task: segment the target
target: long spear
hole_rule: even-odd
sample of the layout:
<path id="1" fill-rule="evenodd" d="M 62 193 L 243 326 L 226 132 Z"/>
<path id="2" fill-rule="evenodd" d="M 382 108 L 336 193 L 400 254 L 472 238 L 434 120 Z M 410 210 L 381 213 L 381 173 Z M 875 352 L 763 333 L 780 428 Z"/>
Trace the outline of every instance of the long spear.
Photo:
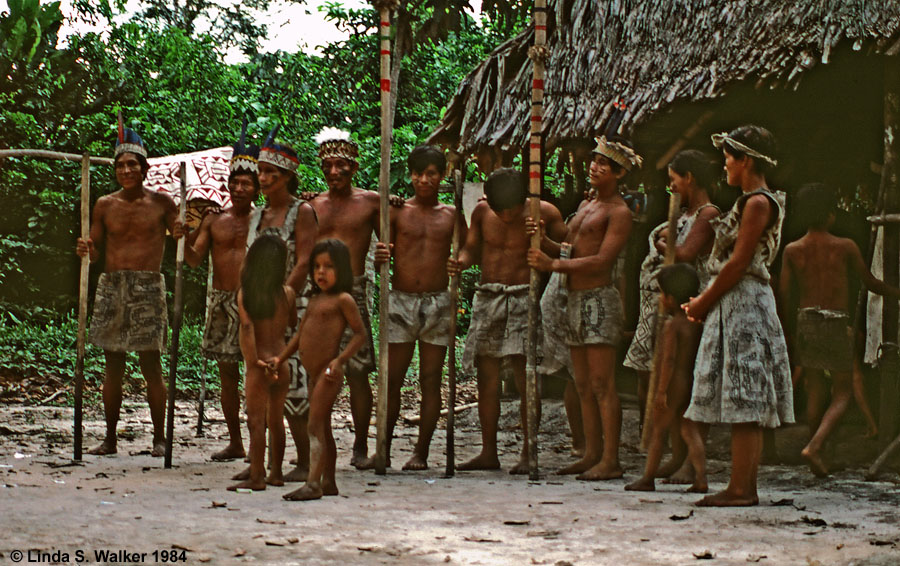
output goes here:
<path id="1" fill-rule="evenodd" d="M 381 116 L 381 156 L 379 182 L 380 204 L 380 241 L 387 246 L 390 241 L 389 194 L 392 133 L 390 64 L 391 11 L 398 7 L 400 0 L 373 0 L 373 5 L 379 12 Z M 390 281 L 390 266 L 387 261 L 380 268 L 379 329 L 379 365 L 377 389 L 375 473 L 383 476 L 386 472 L 387 440 L 388 379 L 388 333 Z"/>
<path id="2" fill-rule="evenodd" d="M 546 0 L 535 0 L 533 12 L 535 38 L 533 47 L 529 49 L 528 55 L 533 61 L 532 107 L 529 175 L 529 206 L 530 216 L 539 224 L 540 218 L 540 204 L 542 173 L 542 130 L 545 63 L 549 55 L 546 45 Z M 537 343 L 540 275 L 537 270 L 531 269 L 530 277 L 526 390 L 529 477 L 533 480 L 539 479 L 537 433 L 538 406 L 537 357 Z M 532 235 L 530 245 L 531 249 L 540 249 L 541 235 L 538 231 Z"/>
<path id="3" fill-rule="evenodd" d="M 174 435 L 174 422 L 176 383 L 176 376 L 178 364 L 179 342 L 183 305 L 182 295 L 183 277 L 183 265 L 185 250 L 185 238 L 181 237 L 177 242 L 176 255 L 176 267 L 174 297 L 174 308 L 169 356 L 169 370 L 165 457 L 164 466 L 167 469 L 172 467 L 172 454 Z M 186 163 L 182 162 L 180 166 L 180 197 L 179 216 L 180 222 L 184 224 L 186 208 Z"/>
<path id="4" fill-rule="evenodd" d="M 448 404 L 446 443 L 446 463 L 445 476 L 452 477 L 455 473 L 455 413 L 457 380 L 456 363 L 456 338 L 458 307 L 459 283 L 459 274 L 455 274 L 450 279 L 450 327 L 449 332 L 450 340 L 448 354 Z M 451 244 L 451 256 L 456 260 L 458 256 L 460 241 L 460 226 L 463 216 L 463 191 L 462 168 L 465 162 L 461 160 L 458 164 L 458 168 L 454 170 L 454 202 L 456 209 L 457 219 L 453 232 Z"/>
<path id="5" fill-rule="evenodd" d="M 81 260 L 79 284 L 78 325 L 78 331 L 76 347 L 74 427 L 74 460 L 78 461 L 82 459 L 83 432 L 82 427 L 83 405 L 84 365 L 85 350 L 90 254 L 86 254 Z M 81 237 L 83 241 L 89 239 L 90 195 L 90 169 L 91 159 L 89 154 L 85 152 L 82 157 L 81 184 Z"/>
<path id="6" fill-rule="evenodd" d="M 650 374 L 645 406 L 641 440 L 641 449 L 645 450 L 649 448 L 650 430 L 653 425 L 653 420 L 652 416 L 656 391 L 659 379 L 659 365 L 656 361 L 665 315 L 664 302 L 660 296 L 658 307 L 654 345 L 653 363 Z M 670 196 L 667 227 L 666 248 L 663 265 L 670 265 L 674 263 L 676 250 L 677 228 L 677 219 L 680 212 L 681 195 L 673 192 Z"/>

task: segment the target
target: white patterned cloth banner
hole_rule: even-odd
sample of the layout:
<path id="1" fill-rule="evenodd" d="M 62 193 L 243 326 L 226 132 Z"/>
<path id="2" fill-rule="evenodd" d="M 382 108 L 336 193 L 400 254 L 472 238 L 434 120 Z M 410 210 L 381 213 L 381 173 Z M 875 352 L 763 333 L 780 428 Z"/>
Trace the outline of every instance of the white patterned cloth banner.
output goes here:
<path id="1" fill-rule="evenodd" d="M 227 186 L 230 171 L 229 164 L 232 153 L 232 147 L 221 147 L 197 152 L 173 155 L 148 159 L 149 169 L 144 185 L 146 189 L 170 195 L 178 205 L 180 201 L 180 184 L 179 171 L 181 162 L 186 162 L 186 191 L 188 203 L 195 200 L 205 200 L 224 208 L 230 206 L 230 198 Z"/>

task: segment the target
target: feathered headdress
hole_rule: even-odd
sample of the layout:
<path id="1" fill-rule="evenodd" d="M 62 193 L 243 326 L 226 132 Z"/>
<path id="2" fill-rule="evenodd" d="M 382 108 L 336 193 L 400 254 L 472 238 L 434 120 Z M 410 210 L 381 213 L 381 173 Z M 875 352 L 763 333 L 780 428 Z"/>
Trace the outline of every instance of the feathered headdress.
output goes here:
<path id="1" fill-rule="evenodd" d="M 333 127 L 325 127 L 316 136 L 315 141 L 319 145 L 318 158 L 320 163 L 325 159 L 339 157 L 357 164 L 359 154 L 357 144 L 350 139 L 350 133 Z"/>
<path id="2" fill-rule="evenodd" d="M 258 163 L 268 163 L 295 173 L 299 165 L 299 157 L 294 149 L 286 145 L 275 143 L 275 138 L 281 125 L 276 125 L 268 135 L 259 151 Z"/>
<path id="3" fill-rule="evenodd" d="M 592 152 L 604 156 L 630 171 L 634 168 L 639 168 L 642 164 L 643 159 L 633 149 L 622 143 L 608 140 L 618 134 L 618 130 L 624 117 L 627 107 L 622 99 L 613 103 L 614 109 L 607 123 L 607 127 L 604 135 L 596 138 L 597 145 Z"/>
<path id="4" fill-rule="evenodd" d="M 125 127 L 121 110 L 118 113 L 118 133 L 114 151 L 114 159 L 120 155 L 128 152 L 137 154 L 147 158 L 147 152 L 143 142 L 139 135 L 134 131 Z"/>
<path id="5" fill-rule="evenodd" d="M 243 172 L 258 173 L 258 162 L 260 151 L 259 147 L 253 144 L 246 146 L 246 137 L 248 122 L 245 115 L 242 124 L 242 129 L 240 139 L 234 144 L 232 156 L 230 163 L 230 169 L 232 173 L 237 172 Z"/>

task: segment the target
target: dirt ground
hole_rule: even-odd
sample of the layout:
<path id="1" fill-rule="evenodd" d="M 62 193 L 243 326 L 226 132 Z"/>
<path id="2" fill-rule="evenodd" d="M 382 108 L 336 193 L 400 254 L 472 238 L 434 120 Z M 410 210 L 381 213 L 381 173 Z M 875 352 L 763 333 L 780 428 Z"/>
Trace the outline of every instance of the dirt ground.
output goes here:
<path id="1" fill-rule="evenodd" d="M 344 398 L 335 413 L 340 496 L 307 503 L 287 503 L 280 496 L 297 485 L 249 494 L 227 492 L 231 476 L 245 466 L 243 462 L 213 463 L 207 457 L 222 446 L 226 430 L 215 401 L 208 404 L 205 436 L 195 437 L 196 412 L 194 403 L 179 402 L 173 470 L 165 470 L 161 459 L 149 457 L 149 416 L 143 401 L 126 402 L 120 424 L 119 455 L 110 457 L 85 456 L 83 463 L 72 463 L 71 409 L 0 404 L 0 564 L 14 563 L 18 551 L 50 553 L 50 561 L 74 562 L 80 549 L 89 563 L 104 563 L 93 554 L 97 549 L 145 553 L 118 561 L 155 562 L 152 552 L 174 549 L 189 563 L 232 564 L 426 564 L 669 565 L 695 564 L 848 565 L 892 566 L 900 563 L 900 488 L 895 481 L 865 482 L 861 477 L 866 460 L 819 481 L 800 465 L 764 465 L 759 476 L 761 506 L 743 509 L 702 509 L 691 506 L 698 496 L 681 493 L 683 487 L 659 485 L 656 493 L 624 492 L 625 479 L 591 484 L 548 473 L 571 460 L 564 413 L 560 401 L 545 401 L 540 453 L 543 476 L 537 483 L 502 472 L 460 472 L 453 478 L 443 478 L 445 435 L 441 427 L 433 444 L 429 472 L 399 472 L 415 440 L 417 429 L 401 424 L 395 444 L 394 467 L 384 476 L 354 470 L 348 465 L 352 428 Z M 636 448 L 636 408 L 626 403 L 622 454 L 627 480 L 639 474 L 644 460 Z M 504 401 L 500 442 L 504 467 L 514 463 L 520 441 L 515 401 Z M 476 411 L 470 409 L 457 417 L 457 461 L 473 456 L 481 446 Z M 711 489 L 722 489 L 728 474 L 727 430 L 714 430 L 710 442 Z M 779 433 L 778 450 L 786 456 L 798 452 L 807 430 L 801 425 Z M 95 446 L 103 430 L 102 413 L 94 406 L 85 417 L 85 445 Z M 858 430 L 845 426 L 837 447 L 863 445 Z"/>

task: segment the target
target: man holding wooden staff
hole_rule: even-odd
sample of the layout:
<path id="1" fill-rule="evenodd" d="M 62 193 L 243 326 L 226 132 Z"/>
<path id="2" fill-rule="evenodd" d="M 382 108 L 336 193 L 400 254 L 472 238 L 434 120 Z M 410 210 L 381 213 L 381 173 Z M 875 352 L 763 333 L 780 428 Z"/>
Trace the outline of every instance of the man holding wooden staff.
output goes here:
<path id="1" fill-rule="evenodd" d="M 566 273 L 568 294 L 566 332 L 575 374 L 575 382 L 580 398 L 586 445 L 584 457 L 560 473 L 579 473 L 578 480 L 602 480 L 622 477 L 618 456 L 622 411 L 615 387 L 616 347 L 622 335 L 623 315 L 622 302 L 612 277 L 616 260 L 627 241 L 632 225 L 631 212 L 619 193 L 618 184 L 625 175 L 642 161 L 625 139 L 615 137 L 608 139 L 604 136 L 598 139 L 590 166 L 590 183 L 597 197 L 580 208 L 570 223 L 566 243 L 571 243 L 571 259 L 552 258 L 544 251 L 532 248 L 528 252 L 528 264 L 537 270 Z M 557 257 L 560 245 L 545 236 L 541 247 Z M 602 438 L 598 437 L 597 430 L 602 430 Z"/>
<path id="2" fill-rule="evenodd" d="M 373 403 L 372 389 L 367 376 L 375 369 L 374 352 L 367 304 L 365 264 L 373 233 L 379 235 L 380 207 L 379 193 L 354 187 L 353 178 L 359 168 L 357 144 L 350 139 L 350 133 L 333 128 L 324 128 L 315 139 L 319 145 L 318 158 L 328 188 L 327 192 L 317 195 L 311 202 L 319 221 L 318 241 L 333 238 L 343 241 L 350 250 L 354 279 L 352 294 L 357 303 L 368 333 L 367 342 L 350 361 L 345 372 L 350 388 L 351 411 L 355 430 L 355 437 L 351 464 L 359 469 L 372 469 L 375 461 L 367 455 L 367 438 Z M 343 339 L 347 343 L 353 335 L 351 330 Z"/>
<path id="3" fill-rule="evenodd" d="M 103 257 L 104 269 L 97 286 L 90 330 L 90 341 L 104 350 L 106 359 L 106 372 L 103 388 L 103 399 L 106 422 L 106 436 L 102 443 L 87 453 L 98 455 L 116 454 L 117 450 L 116 430 L 122 399 L 122 382 L 125 372 L 126 352 L 134 351 L 138 353 L 140 367 L 147 384 L 147 396 L 154 430 L 151 456 L 162 457 L 165 452 L 165 422 L 166 390 L 162 377 L 160 354 L 166 341 L 167 315 L 164 278 L 160 271 L 167 229 L 174 233 L 177 208 L 173 200 L 166 195 L 143 188 L 143 181 L 149 168 L 146 150 L 140 137 L 133 131 L 124 127 L 120 117 L 117 143 L 114 156 L 115 178 L 121 189 L 99 199 L 93 210 L 90 237 L 86 240 L 78 239 L 76 251 L 80 257 L 89 256 L 91 263 Z"/>
<path id="4" fill-rule="evenodd" d="M 390 466 L 390 449 L 393 430 L 400 413 L 401 391 L 417 342 L 419 347 L 419 378 L 421 393 L 419 436 L 412 456 L 404 466 L 403 470 L 423 470 L 428 468 L 427 462 L 431 440 L 439 418 L 441 405 L 441 377 L 448 346 L 454 337 L 450 335 L 451 318 L 457 315 L 452 311 L 446 263 L 450 256 L 454 227 L 459 222 L 463 239 L 465 232 L 465 220 L 454 207 L 438 202 L 438 191 L 446 169 L 446 157 L 437 147 L 422 145 L 412 150 L 407 161 L 415 196 L 391 211 L 391 249 L 379 242 L 375 256 L 376 266 L 394 258 L 389 321 L 389 375 L 386 466 Z"/>

